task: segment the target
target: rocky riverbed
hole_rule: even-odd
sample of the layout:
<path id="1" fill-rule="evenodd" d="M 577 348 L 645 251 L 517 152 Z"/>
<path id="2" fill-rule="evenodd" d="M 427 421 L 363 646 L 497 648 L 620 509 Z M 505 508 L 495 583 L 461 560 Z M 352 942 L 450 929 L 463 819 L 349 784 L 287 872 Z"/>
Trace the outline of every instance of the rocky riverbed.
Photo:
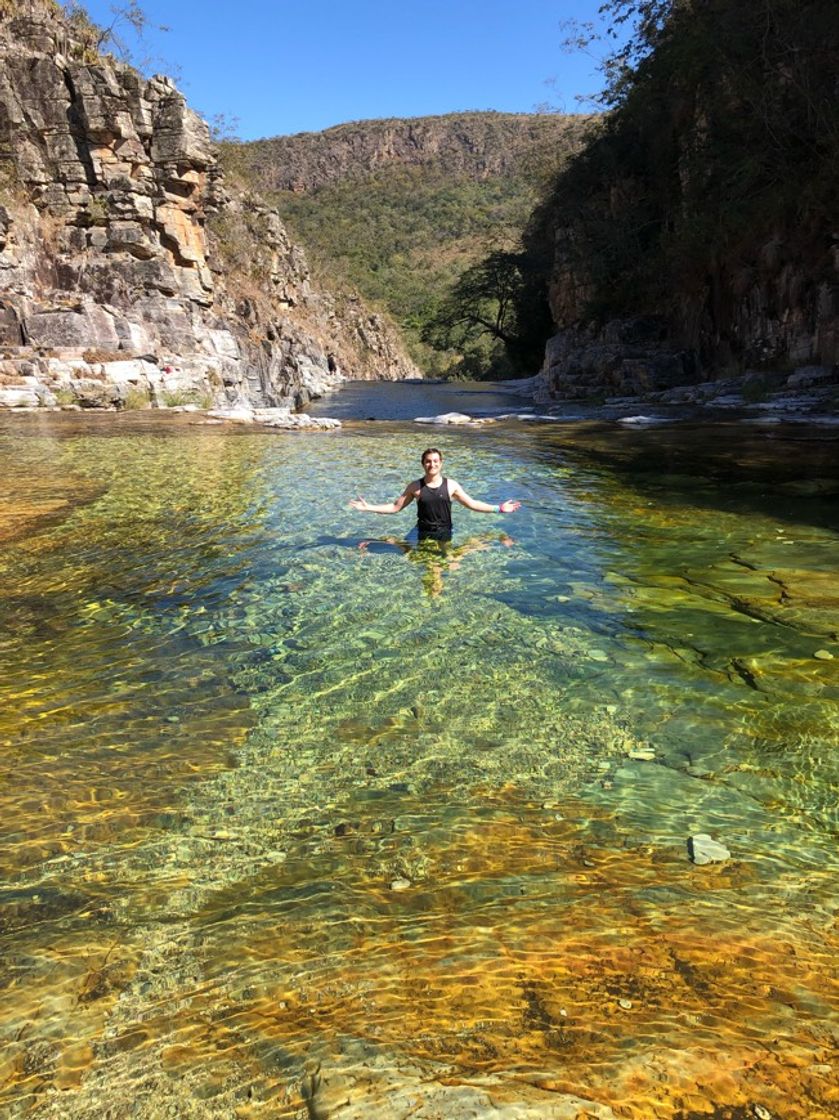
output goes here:
<path id="1" fill-rule="evenodd" d="M 712 1115 L 828 1120 L 835 1110 L 835 755 L 839 618 L 834 509 L 824 488 L 837 476 L 832 431 L 795 425 L 767 431 L 732 418 L 707 429 L 684 422 L 637 428 L 606 420 L 444 427 L 446 457 L 470 491 L 491 498 L 513 491 L 525 503 L 514 519 L 459 517 L 457 549 L 447 558 L 372 540 L 378 524 L 346 508 L 348 477 L 370 494 L 405 482 L 420 428 L 410 423 L 346 423 L 337 439 L 147 410 L 108 415 L 42 413 L 0 418 L 0 562 L 6 586 L 0 618 L 4 656 L 0 735 L 12 780 L 0 784 L 7 842 L 2 855 L 1 1107 L 15 1120 L 170 1120 L 483 1118 L 673 1120 Z"/>

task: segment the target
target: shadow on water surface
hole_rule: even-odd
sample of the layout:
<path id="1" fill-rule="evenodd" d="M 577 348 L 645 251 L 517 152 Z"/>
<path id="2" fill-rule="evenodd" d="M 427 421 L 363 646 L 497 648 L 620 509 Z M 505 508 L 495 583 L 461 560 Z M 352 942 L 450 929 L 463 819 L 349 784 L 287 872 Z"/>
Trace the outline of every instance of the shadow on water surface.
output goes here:
<path id="1" fill-rule="evenodd" d="M 735 422 L 702 423 L 682 422 L 647 428 L 630 428 L 618 423 L 584 422 L 578 424 L 538 429 L 534 440 L 540 450 L 555 449 L 567 462 L 598 465 L 617 472 L 623 482 L 664 505 L 689 503 L 699 507 L 753 510 L 778 519 L 835 529 L 839 521 L 839 433 L 797 423 L 764 428 Z"/>

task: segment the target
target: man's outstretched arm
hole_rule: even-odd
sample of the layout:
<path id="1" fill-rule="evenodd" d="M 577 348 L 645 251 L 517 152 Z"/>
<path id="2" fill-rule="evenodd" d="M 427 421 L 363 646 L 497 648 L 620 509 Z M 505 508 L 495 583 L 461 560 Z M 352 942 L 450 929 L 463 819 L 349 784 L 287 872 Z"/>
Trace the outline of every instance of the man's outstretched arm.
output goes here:
<path id="1" fill-rule="evenodd" d="M 381 514 L 394 514 L 399 512 L 413 501 L 415 496 L 413 484 L 409 484 L 398 498 L 390 503 L 373 504 L 369 503 L 361 496 L 350 501 L 349 505 L 356 510 Z"/>
<path id="2" fill-rule="evenodd" d="M 518 500 L 508 499 L 497 505 L 474 499 L 465 492 L 460 485 L 450 480 L 449 487 L 449 493 L 451 497 L 467 508 L 475 512 L 494 513 L 512 513 L 519 509 L 521 504 Z"/>

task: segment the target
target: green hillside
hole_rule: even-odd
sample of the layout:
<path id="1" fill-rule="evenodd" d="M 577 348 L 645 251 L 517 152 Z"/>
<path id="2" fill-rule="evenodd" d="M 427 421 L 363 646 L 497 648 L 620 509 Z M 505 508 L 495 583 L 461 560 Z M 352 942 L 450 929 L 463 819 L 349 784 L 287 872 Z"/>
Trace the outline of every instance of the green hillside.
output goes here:
<path id="1" fill-rule="evenodd" d="M 248 179 L 278 208 L 293 235 L 306 246 L 315 272 L 332 283 L 343 282 L 384 311 L 398 324 L 412 357 L 429 375 L 511 376 L 514 372 L 501 345 L 487 335 L 472 341 L 461 351 L 440 351 L 422 340 L 454 284 L 467 268 L 497 249 L 515 250 L 543 183 L 578 145 L 584 118 L 474 113 L 408 121 L 361 122 L 322 133 L 223 146 L 228 173 Z M 277 189 L 294 182 L 298 189 Z"/>
<path id="2" fill-rule="evenodd" d="M 460 359 L 457 355 L 432 349 L 420 340 L 424 327 L 432 320 L 444 296 L 462 272 L 492 246 L 517 240 L 534 202 L 531 186 L 520 176 L 498 176 L 478 183 L 462 176 L 454 177 L 435 169 L 393 167 L 363 179 L 332 183 L 309 195 L 286 193 L 272 197 L 292 230 L 309 249 L 320 271 L 337 272 L 367 299 L 385 308 L 402 330 L 412 357 L 428 372 L 442 375 Z M 480 355 L 488 361 L 488 349 Z"/>

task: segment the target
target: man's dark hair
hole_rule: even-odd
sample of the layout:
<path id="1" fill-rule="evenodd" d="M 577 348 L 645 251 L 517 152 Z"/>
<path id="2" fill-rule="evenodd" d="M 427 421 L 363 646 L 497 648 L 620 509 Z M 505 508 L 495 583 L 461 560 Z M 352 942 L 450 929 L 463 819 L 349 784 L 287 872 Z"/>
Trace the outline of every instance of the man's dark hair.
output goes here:
<path id="1" fill-rule="evenodd" d="M 424 464 L 426 457 L 432 454 L 436 454 L 440 456 L 441 460 L 443 459 L 442 453 L 439 449 L 431 447 L 424 450 L 421 456 L 421 464 L 425 465 Z"/>

